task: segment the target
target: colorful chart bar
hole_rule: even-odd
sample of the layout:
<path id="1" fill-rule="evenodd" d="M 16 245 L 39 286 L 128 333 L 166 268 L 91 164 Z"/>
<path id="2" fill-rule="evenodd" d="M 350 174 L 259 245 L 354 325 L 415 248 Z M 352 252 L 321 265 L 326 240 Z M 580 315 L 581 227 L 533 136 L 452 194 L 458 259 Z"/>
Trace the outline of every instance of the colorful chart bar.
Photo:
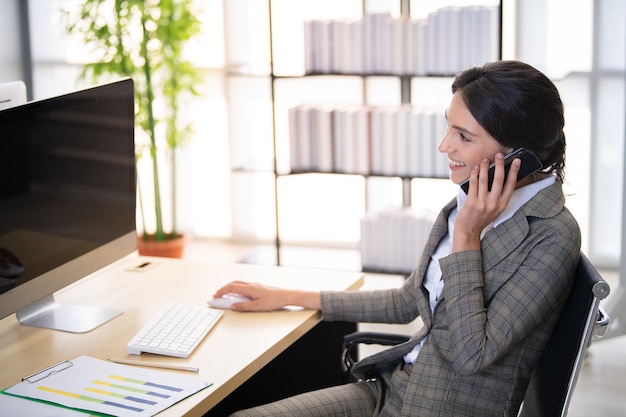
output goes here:
<path id="1" fill-rule="evenodd" d="M 156 405 L 157 402 L 136 397 L 119 394 L 112 392 L 98 389 L 94 388 L 87 388 L 84 390 L 91 392 L 102 395 L 112 396 L 117 398 L 131 401 L 149 405 Z"/>
<path id="2" fill-rule="evenodd" d="M 60 390 L 58 390 L 44 386 L 39 386 L 38 389 L 44 391 L 60 395 L 71 397 L 75 399 L 96 403 L 109 406 L 116 407 L 132 411 L 140 412 L 144 411 L 143 409 L 113 402 L 111 401 L 103 400 L 78 394 Z"/>
<path id="3" fill-rule="evenodd" d="M 181 388 L 173 387 L 160 384 L 157 384 L 149 382 L 124 377 L 115 375 L 109 375 L 108 378 L 115 379 L 136 384 L 143 385 L 166 390 L 176 392 L 181 392 L 184 390 Z"/>
<path id="4" fill-rule="evenodd" d="M 170 395 L 160 393 L 137 388 L 119 384 L 117 384 L 97 380 L 92 383 L 105 386 L 122 390 L 124 390 L 140 394 L 153 396 L 163 398 L 170 398 Z"/>

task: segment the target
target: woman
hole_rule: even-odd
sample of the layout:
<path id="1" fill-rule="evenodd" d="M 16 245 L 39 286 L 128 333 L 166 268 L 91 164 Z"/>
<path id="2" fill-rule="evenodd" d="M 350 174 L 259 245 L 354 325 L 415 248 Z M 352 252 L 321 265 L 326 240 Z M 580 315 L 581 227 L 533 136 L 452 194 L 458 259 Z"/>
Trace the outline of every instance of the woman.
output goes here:
<path id="1" fill-rule="evenodd" d="M 363 381 L 304 394 L 234 414 L 240 416 L 516 416 L 530 377 L 562 309 L 571 285 L 580 250 L 580 232 L 576 221 L 564 206 L 565 199 L 562 189 L 565 147 L 563 107 L 556 86 L 537 69 L 517 61 L 499 61 L 463 71 L 453 82 L 451 103 L 446 113 L 448 127 L 438 149 L 449 157 L 450 179 L 458 185 L 469 177 L 468 195 L 460 190 L 458 196 L 442 209 L 431 232 L 418 267 L 399 289 L 349 292 L 310 292 L 271 288 L 244 282 L 234 282 L 218 290 L 215 297 L 234 291 L 249 297 L 251 301 L 234 304 L 233 309 L 240 311 L 265 311 L 293 305 L 322 310 L 324 320 L 343 320 L 360 322 L 408 323 L 420 315 L 425 326 L 408 341 L 361 360 L 353 367 L 353 373 Z M 505 180 L 503 155 L 521 146 L 535 154 L 544 167 L 516 183 L 521 160 L 515 159 Z M 487 174 L 490 161 L 495 161 L 494 185 L 488 190 Z"/>

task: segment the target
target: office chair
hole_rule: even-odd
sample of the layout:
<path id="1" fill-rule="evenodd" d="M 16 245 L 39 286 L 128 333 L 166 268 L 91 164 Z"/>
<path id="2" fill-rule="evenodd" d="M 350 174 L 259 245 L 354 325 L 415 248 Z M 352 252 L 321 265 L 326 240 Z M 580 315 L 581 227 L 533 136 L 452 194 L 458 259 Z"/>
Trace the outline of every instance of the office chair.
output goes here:
<path id="1" fill-rule="evenodd" d="M 574 283 L 562 313 L 539 361 L 531 377 L 518 417 L 545 417 L 566 416 L 573 392 L 584 358 L 593 338 L 602 337 L 608 329 L 609 317 L 600 306 L 600 301 L 608 296 L 610 289 L 586 256 L 581 252 Z M 410 336 L 397 334 L 370 332 L 355 332 L 345 336 L 342 357 L 343 368 L 346 381 L 354 380 L 349 370 L 355 362 L 357 346 L 361 344 L 394 345 L 408 340 Z"/>

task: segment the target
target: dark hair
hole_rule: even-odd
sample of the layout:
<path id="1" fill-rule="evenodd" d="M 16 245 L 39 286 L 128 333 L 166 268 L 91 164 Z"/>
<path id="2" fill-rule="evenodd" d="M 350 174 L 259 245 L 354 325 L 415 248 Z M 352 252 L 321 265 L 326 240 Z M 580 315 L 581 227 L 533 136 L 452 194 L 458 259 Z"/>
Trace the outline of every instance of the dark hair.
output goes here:
<path id="1" fill-rule="evenodd" d="M 554 172 L 562 181 L 564 177 L 565 155 L 564 114 L 563 105 L 557 88 L 543 73 L 531 66 L 519 61 L 499 61 L 468 69 L 457 75 L 452 85 L 452 92 L 460 91 L 465 104 L 478 123 L 494 138 L 502 145 L 514 148 L 523 147 L 535 153 L 542 163 L 544 172 Z"/>

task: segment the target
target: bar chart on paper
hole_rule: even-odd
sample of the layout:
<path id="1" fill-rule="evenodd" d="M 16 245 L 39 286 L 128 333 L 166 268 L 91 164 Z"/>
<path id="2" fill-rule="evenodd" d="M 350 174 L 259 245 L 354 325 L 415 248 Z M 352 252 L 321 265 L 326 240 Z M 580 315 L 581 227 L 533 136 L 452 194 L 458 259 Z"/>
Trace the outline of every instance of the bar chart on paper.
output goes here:
<path id="1" fill-rule="evenodd" d="M 67 361 L 60 369 L 50 368 L 27 378 L 22 382 L 6 390 L 6 393 L 31 399 L 47 401 L 61 406 L 120 416 L 152 416 L 191 395 L 211 385 L 211 383 L 193 378 L 157 371 L 117 364 L 88 357 L 82 356 L 71 361 Z"/>
<path id="2" fill-rule="evenodd" d="M 105 398 L 97 398 L 88 395 L 60 390 L 43 385 L 38 386 L 39 390 L 49 393 L 72 398 L 81 401 L 86 401 L 136 412 L 140 412 L 144 411 L 143 407 L 148 406 L 159 406 L 159 400 L 166 400 L 172 397 L 171 393 L 181 393 L 184 389 L 140 380 L 113 375 L 107 376 L 111 381 L 94 380 L 92 383 L 94 386 L 85 387 L 84 391 L 88 393 L 97 394 Z M 109 389 L 95 388 L 95 386 L 103 386 Z M 117 401 L 112 399 L 125 400 L 125 402 Z M 153 386 L 154 390 L 145 389 Z M 112 381 L 120 381 L 120 383 L 116 383 Z M 111 400 L 106 398 L 110 396 Z"/>

